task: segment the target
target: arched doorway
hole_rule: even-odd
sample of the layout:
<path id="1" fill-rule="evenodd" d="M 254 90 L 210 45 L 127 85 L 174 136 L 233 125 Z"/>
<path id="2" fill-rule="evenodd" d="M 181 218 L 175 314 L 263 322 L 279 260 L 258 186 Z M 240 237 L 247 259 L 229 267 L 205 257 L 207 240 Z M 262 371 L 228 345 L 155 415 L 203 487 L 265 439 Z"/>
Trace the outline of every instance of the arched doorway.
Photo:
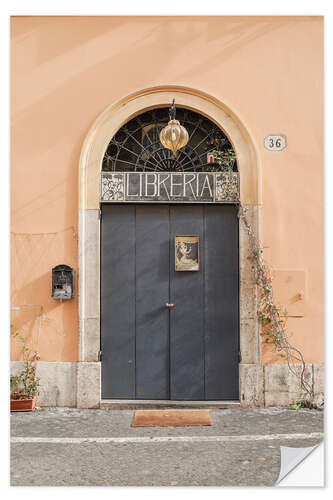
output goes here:
<path id="1" fill-rule="evenodd" d="M 139 116 L 157 108 L 161 110 L 169 106 L 174 96 L 179 108 L 185 110 L 183 118 L 187 120 L 186 114 L 191 112 L 200 114 L 222 132 L 237 153 L 237 166 L 240 173 L 240 199 L 247 208 L 255 231 L 259 232 L 260 178 L 256 151 L 246 129 L 235 115 L 217 100 L 201 92 L 181 87 L 165 87 L 144 90 L 126 98 L 111 106 L 98 118 L 88 135 L 83 148 L 80 163 L 80 231 L 79 235 L 80 257 L 79 287 L 80 293 L 80 335 L 77 389 L 77 405 L 83 407 L 98 406 L 101 397 L 100 344 L 100 262 L 99 258 L 100 202 L 103 196 L 103 186 L 101 179 L 107 172 L 101 172 L 106 163 L 105 153 L 111 140 L 124 125 Z M 260 335 L 255 314 L 256 291 L 247 259 L 247 248 L 246 237 L 240 228 L 239 240 L 240 272 L 239 304 L 240 308 L 239 322 L 241 361 L 239 368 L 239 384 L 240 400 L 246 404 L 260 404 L 262 397 L 262 377 Z M 112 173 L 112 155 L 109 150 L 109 162 L 109 173 Z M 134 166 L 139 173 L 137 158 Z M 125 156 L 121 152 L 119 158 L 124 160 Z M 171 160 L 161 157 L 160 162 Z M 149 142 L 146 129 L 145 138 Z M 89 378 L 89 387 L 85 384 Z"/>
<path id="2" fill-rule="evenodd" d="M 158 134 L 168 122 L 168 109 L 164 107 L 152 109 L 136 116 L 124 124 L 111 139 L 104 156 L 102 167 L 101 216 L 101 333 L 102 399 L 187 400 L 239 400 L 239 303 L 238 220 L 237 215 L 238 187 L 237 158 L 228 137 L 216 124 L 201 114 L 185 108 L 177 108 L 177 118 L 188 131 L 189 142 L 174 155 L 161 144 Z M 213 153 L 218 154 L 220 163 L 214 158 Z"/>

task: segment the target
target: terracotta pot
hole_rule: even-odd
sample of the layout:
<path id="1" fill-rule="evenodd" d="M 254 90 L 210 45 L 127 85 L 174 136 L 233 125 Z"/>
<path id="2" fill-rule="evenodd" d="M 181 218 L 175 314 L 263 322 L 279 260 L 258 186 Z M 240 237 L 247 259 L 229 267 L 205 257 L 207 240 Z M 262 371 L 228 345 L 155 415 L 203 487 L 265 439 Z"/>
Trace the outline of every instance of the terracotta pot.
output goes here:
<path id="1" fill-rule="evenodd" d="M 11 399 L 10 412 L 16 411 L 33 411 L 35 407 L 37 397 L 35 396 L 34 398 L 30 399 Z"/>

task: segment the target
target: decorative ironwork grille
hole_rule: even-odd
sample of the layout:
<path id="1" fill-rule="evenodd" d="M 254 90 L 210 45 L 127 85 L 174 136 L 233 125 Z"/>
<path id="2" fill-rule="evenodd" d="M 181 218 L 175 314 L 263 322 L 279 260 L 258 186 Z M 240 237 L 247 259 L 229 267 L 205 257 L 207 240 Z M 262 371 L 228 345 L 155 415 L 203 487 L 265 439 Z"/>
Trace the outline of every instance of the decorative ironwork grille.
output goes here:
<path id="1" fill-rule="evenodd" d="M 229 140 L 222 130 L 214 123 L 202 115 L 187 109 L 177 107 L 176 119 L 186 128 L 189 134 L 189 140 L 187 145 L 179 150 L 175 156 L 160 143 L 159 136 L 161 130 L 169 121 L 168 107 L 151 110 L 137 116 L 125 124 L 114 136 L 111 140 L 104 155 L 102 168 L 104 172 L 126 171 L 151 172 L 165 171 L 176 172 L 208 172 L 212 171 L 237 172 L 237 162 L 233 148 Z M 219 152 L 219 161 L 210 161 L 209 152 L 214 150 Z"/>

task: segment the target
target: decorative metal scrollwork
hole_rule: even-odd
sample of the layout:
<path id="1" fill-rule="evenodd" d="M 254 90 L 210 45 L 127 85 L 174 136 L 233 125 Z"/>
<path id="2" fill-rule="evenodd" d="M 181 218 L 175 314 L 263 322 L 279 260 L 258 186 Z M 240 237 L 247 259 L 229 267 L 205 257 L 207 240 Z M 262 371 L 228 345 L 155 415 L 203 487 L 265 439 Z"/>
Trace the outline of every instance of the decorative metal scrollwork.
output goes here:
<path id="1" fill-rule="evenodd" d="M 198 113 L 177 106 L 177 118 L 189 133 L 189 141 L 187 145 L 179 150 L 175 156 L 160 143 L 159 135 L 161 130 L 168 122 L 168 107 L 151 110 L 137 116 L 125 124 L 114 136 L 111 140 L 104 155 L 102 169 L 106 172 L 124 171 L 155 172 L 161 171 L 180 172 L 220 171 L 237 172 L 237 162 L 233 148 L 227 136 L 211 121 Z M 214 150 L 219 152 L 223 161 L 215 162 L 208 153 Z"/>

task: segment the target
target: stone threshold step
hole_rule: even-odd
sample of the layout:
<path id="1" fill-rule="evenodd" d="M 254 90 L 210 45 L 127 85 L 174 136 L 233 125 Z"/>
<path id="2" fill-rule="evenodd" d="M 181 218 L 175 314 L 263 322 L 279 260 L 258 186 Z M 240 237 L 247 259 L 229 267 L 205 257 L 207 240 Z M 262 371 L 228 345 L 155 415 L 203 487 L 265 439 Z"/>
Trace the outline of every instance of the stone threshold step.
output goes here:
<path id="1" fill-rule="evenodd" d="M 100 409 L 147 409 L 176 408 L 220 409 L 225 409 L 240 408 L 240 404 L 239 401 L 182 401 L 160 400 L 127 400 L 105 399 L 100 401 Z"/>

